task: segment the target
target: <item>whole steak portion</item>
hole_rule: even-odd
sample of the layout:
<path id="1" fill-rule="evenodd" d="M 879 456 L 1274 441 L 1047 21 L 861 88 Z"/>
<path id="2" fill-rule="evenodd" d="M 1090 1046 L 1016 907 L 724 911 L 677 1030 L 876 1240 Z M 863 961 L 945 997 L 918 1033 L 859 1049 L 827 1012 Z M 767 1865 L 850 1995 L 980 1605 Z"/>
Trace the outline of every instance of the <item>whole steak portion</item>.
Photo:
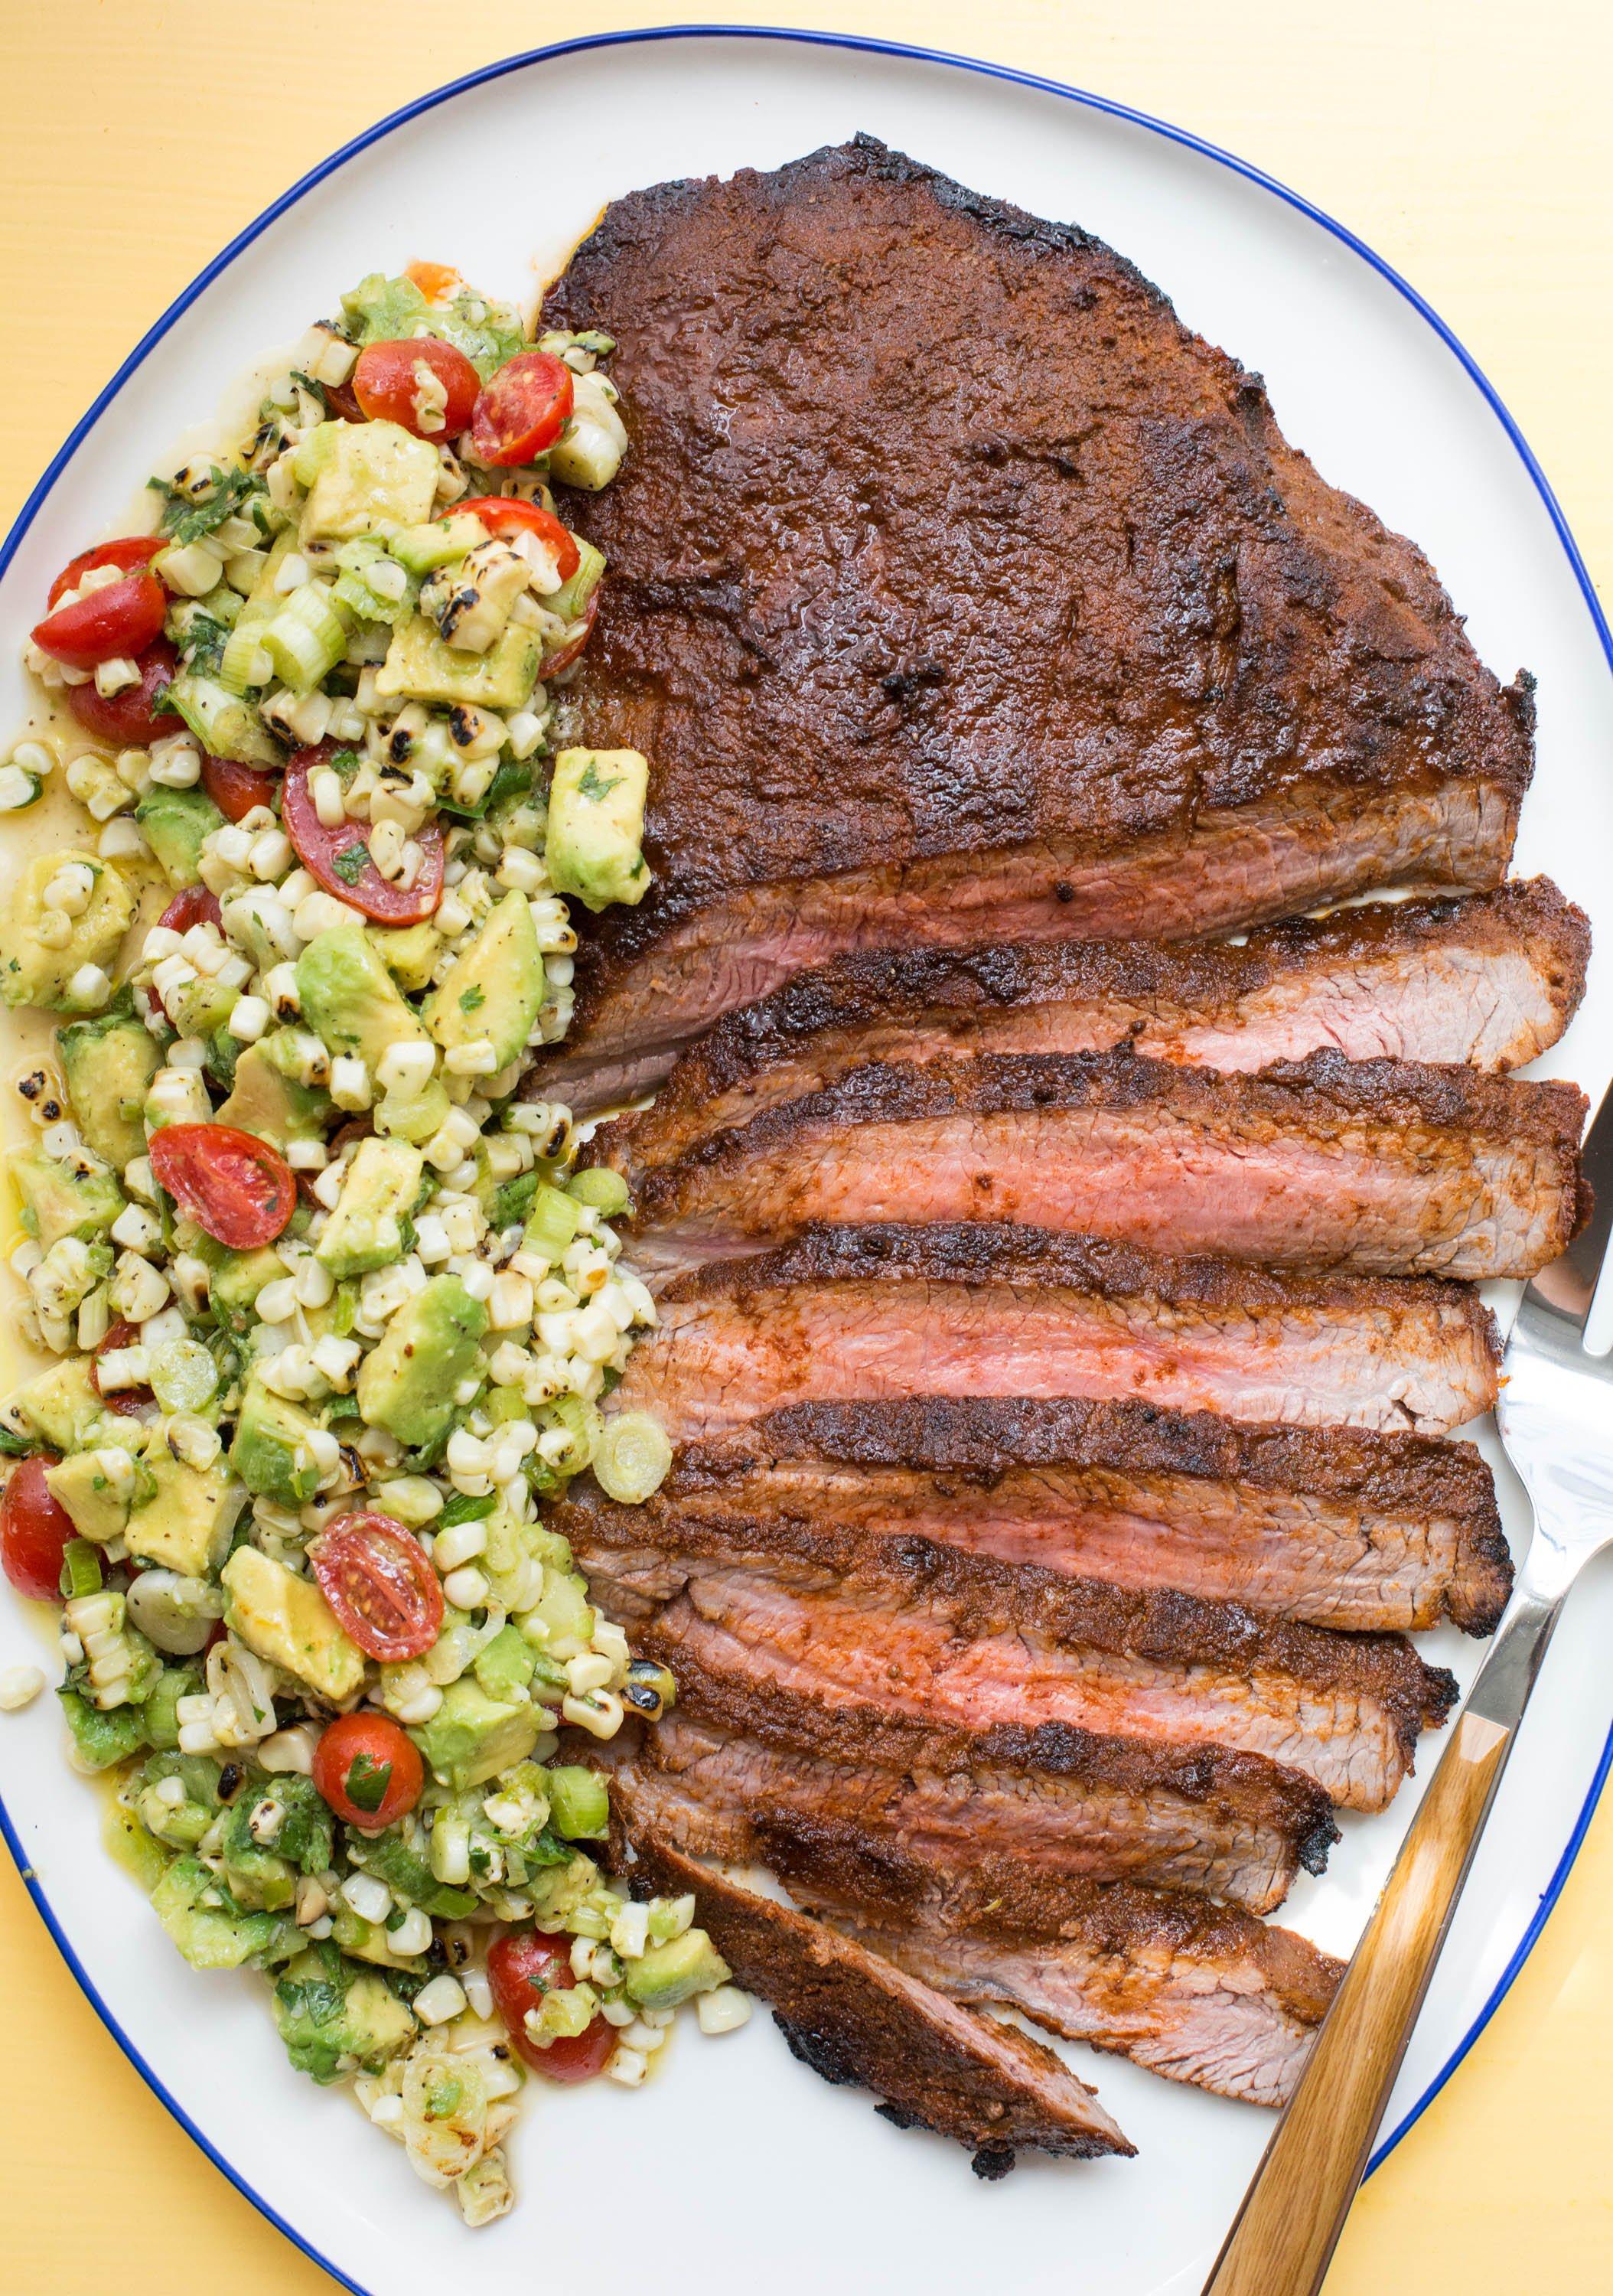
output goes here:
<path id="1" fill-rule="evenodd" d="M 588 1106 L 663 1074 L 676 1046 L 800 970 L 853 948 L 1221 931 L 1381 885 L 1482 890 L 1502 879 L 1531 764 L 1529 680 L 1504 691 L 1478 660 L 1428 561 L 1284 442 L 1258 379 L 1182 326 L 1166 299 L 1101 242 L 966 191 L 866 136 L 775 171 L 659 186 L 613 204 L 545 302 L 547 325 L 610 328 L 633 449 L 617 484 L 566 509 L 612 564 L 593 650 L 577 691 L 585 742 L 641 747 L 651 760 L 648 898 L 592 926 L 578 957 L 576 1029 L 536 1085 Z"/>

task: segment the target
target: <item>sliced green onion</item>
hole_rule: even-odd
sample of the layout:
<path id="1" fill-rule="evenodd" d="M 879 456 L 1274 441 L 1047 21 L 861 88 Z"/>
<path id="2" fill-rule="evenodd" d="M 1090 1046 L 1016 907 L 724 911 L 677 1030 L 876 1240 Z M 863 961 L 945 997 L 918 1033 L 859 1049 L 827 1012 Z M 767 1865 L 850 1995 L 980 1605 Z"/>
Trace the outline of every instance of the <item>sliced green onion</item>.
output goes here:
<path id="1" fill-rule="evenodd" d="M 575 1394 L 567 1394 L 542 1407 L 539 1416 L 543 1428 L 562 1427 L 572 1439 L 562 1456 L 550 1462 L 557 1474 L 567 1477 L 577 1474 L 590 1463 L 602 1423 L 596 1407 Z"/>
<path id="2" fill-rule="evenodd" d="M 671 1467 L 673 1456 L 669 1440 L 660 1423 L 643 1412 L 625 1412 L 607 1420 L 594 1449 L 592 1464 L 595 1477 L 609 1497 L 623 1505 L 641 1505 L 661 1485 Z"/>
<path id="3" fill-rule="evenodd" d="M 629 1202 L 629 1193 L 626 1184 L 619 1173 L 609 1167 L 586 1168 L 573 1174 L 568 1184 L 568 1193 L 573 1198 L 607 1218 L 623 1211 Z"/>
<path id="4" fill-rule="evenodd" d="M 261 619 L 233 627 L 222 651 L 217 671 L 217 680 L 230 693 L 243 697 L 253 685 L 265 682 L 253 676 L 254 668 L 262 667 L 258 660 L 263 649 Z"/>
<path id="5" fill-rule="evenodd" d="M 274 617 L 261 630 L 260 640 L 284 684 L 299 692 L 312 691 L 347 652 L 347 628 L 327 589 L 312 580 L 291 593 Z"/>
<path id="6" fill-rule="evenodd" d="M 209 1350 L 192 1340 L 174 1340 L 159 1346 L 150 1360 L 149 1377 L 154 1396 L 166 1413 L 195 1412 L 210 1400 L 217 1390 L 217 1367 Z"/>
<path id="7" fill-rule="evenodd" d="M 98 1549 L 86 1539 L 74 1538 L 66 1542 L 63 1548 L 60 1585 L 64 1600 L 74 1600 L 99 1592 L 102 1585 L 102 1561 Z"/>
<path id="8" fill-rule="evenodd" d="M 577 571 L 555 592 L 544 598 L 542 603 L 548 610 L 569 622 L 581 615 L 593 592 L 597 586 L 606 569 L 606 558 L 593 545 L 575 533 L 571 537 L 578 549 L 580 562 Z"/>
<path id="9" fill-rule="evenodd" d="M 538 1187 L 527 1217 L 522 1248 L 556 1263 L 577 1235 L 580 1221 L 578 1204 L 561 1190 L 546 1184 Z"/>
<path id="10" fill-rule="evenodd" d="M 331 421 L 319 423 L 307 432 L 293 451 L 291 457 L 292 473 L 299 486 L 309 488 L 331 456 L 337 433 L 344 427 L 340 422 Z"/>

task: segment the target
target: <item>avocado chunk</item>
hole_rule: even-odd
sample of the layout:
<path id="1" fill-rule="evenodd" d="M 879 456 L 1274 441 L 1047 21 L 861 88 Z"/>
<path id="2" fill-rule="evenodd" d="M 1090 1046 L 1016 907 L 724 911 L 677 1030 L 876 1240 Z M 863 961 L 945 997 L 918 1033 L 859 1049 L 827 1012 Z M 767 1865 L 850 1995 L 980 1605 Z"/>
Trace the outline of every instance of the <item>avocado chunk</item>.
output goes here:
<path id="1" fill-rule="evenodd" d="M 146 1140 L 141 1112 L 148 1086 L 162 1062 L 162 1053 L 143 1024 L 127 1011 L 70 1023 L 59 1032 L 58 1042 L 68 1094 L 79 1132 L 90 1148 L 117 1171 L 145 1152 Z"/>
<path id="2" fill-rule="evenodd" d="M 110 972 L 119 946 L 133 914 L 134 900 L 130 888 L 111 865 L 93 854 L 70 849 L 45 854 L 29 863 L 12 892 L 5 914 L 0 921 L 0 998 L 10 1006 L 34 1005 L 63 1011 L 98 1009 L 105 1000 L 79 1002 L 70 989 L 75 976 L 86 965 Z M 89 902 L 81 914 L 70 920 L 70 933 L 65 947 L 51 947 L 39 939 L 38 930 L 46 907 L 45 893 L 59 869 L 70 863 L 82 864 L 94 877 Z"/>
<path id="3" fill-rule="evenodd" d="M 475 516 L 455 513 L 397 533 L 389 539 L 389 553 L 413 574 L 423 577 L 464 556 L 471 549 L 487 539 L 487 529 Z"/>
<path id="4" fill-rule="evenodd" d="M 264 1913 L 234 1914 L 201 1903 L 205 1893 L 217 1891 L 217 1876 L 198 1858 L 182 1855 L 170 1864 L 151 1894 L 151 1903 L 162 1924 L 184 1958 L 200 1970 L 233 1969 L 297 1932 L 274 1915 Z"/>
<path id="5" fill-rule="evenodd" d="M 323 2086 L 346 2078 L 354 2068 L 373 2074 L 412 2045 L 418 2030 L 413 2014 L 381 1978 L 356 1968 L 332 1950 L 303 1952 L 288 1964 L 274 1989 L 272 2013 L 292 2066 Z"/>
<path id="6" fill-rule="evenodd" d="M 294 1139 L 322 1136 L 332 1105 L 323 1093 L 282 1074 L 265 1044 L 247 1046 L 236 1061 L 231 1095 L 218 1110 L 217 1122 L 258 1135 L 282 1151 Z"/>
<path id="7" fill-rule="evenodd" d="M 62 1359 L 13 1392 L 0 1409 L 0 1422 L 8 1432 L 66 1454 L 91 1446 L 98 1440 L 101 1429 L 110 1414 L 92 1380 L 88 1357 L 75 1356 Z"/>
<path id="8" fill-rule="evenodd" d="M 131 1493 L 126 1482 L 114 1482 L 107 1472 L 99 1450 L 75 1453 L 45 1471 L 46 1486 L 52 1496 L 65 1509 L 80 1538 L 103 1546 L 124 1534 L 128 1523 Z"/>
<path id="9" fill-rule="evenodd" d="M 307 945 L 296 963 L 296 981 L 304 1019 L 332 1055 L 356 1054 L 364 1060 L 373 1076 L 384 1053 L 393 1045 L 430 1042 L 426 1033 L 397 990 L 364 928 L 356 923 L 329 928 Z"/>
<path id="10" fill-rule="evenodd" d="M 390 422 L 376 421 L 320 426 L 332 434 L 322 441 L 321 464 L 309 489 L 300 525 L 301 542 L 347 541 L 387 529 L 418 527 L 429 519 L 442 469 L 435 447 Z"/>
<path id="11" fill-rule="evenodd" d="M 554 888 L 596 912 L 613 903 L 635 906 L 648 890 L 651 877 L 642 853 L 648 775 L 647 760 L 634 750 L 602 750 L 572 748 L 560 751 L 555 759 L 550 795 L 544 857 Z"/>
<path id="12" fill-rule="evenodd" d="M 498 902 L 425 1004 L 422 1016 L 434 1038 L 445 1050 L 485 1037 L 493 1043 L 499 1070 L 517 1060 L 537 1021 L 544 994 L 544 968 L 527 896 L 513 890 Z"/>
<path id="13" fill-rule="evenodd" d="M 169 885 L 176 890 L 199 883 L 201 852 L 205 837 L 225 825 L 224 815 L 201 787 L 177 789 L 153 783 L 135 808 L 135 817 Z"/>
<path id="14" fill-rule="evenodd" d="M 168 688 L 168 705 L 180 715 L 208 754 L 263 768 L 282 765 L 284 754 L 252 702 L 233 693 L 215 678 L 187 670 L 176 677 Z"/>
<path id="15" fill-rule="evenodd" d="M 215 1569 L 225 1554 L 238 1510 L 239 1491 L 232 1492 L 230 1478 L 222 1459 L 201 1470 L 176 1459 L 166 1442 L 157 1438 L 149 1447 L 124 1535 L 131 1555 L 188 1577 L 201 1578 Z"/>
<path id="16" fill-rule="evenodd" d="M 730 1981 L 733 1973 L 703 1930 L 691 1929 L 667 1943 L 650 1947 L 643 1956 L 627 1963 L 624 1988 L 630 2001 L 641 2008 L 654 2011 L 675 2009 L 694 1996 Z"/>
<path id="17" fill-rule="evenodd" d="M 357 1396 L 361 1414 L 369 1425 L 384 1429 L 412 1448 L 431 1444 L 448 1431 L 455 1415 L 454 1390 L 478 1366 L 478 1343 L 487 1328 L 487 1309 L 469 1294 L 457 1276 L 446 1274 L 432 1278 L 392 1316 L 378 1345 L 364 1359 L 358 1375 Z"/>
<path id="18" fill-rule="evenodd" d="M 68 1160 L 51 1157 L 39 1148 L 9 1152 L 5 1162 L 20 1199 L 21 1226 L 46 1250 L 58 1241 L 70 1236 L 89 1243 L 104 1235 L 127 1206 L 119 1181 L 97 1156 Z"/>
<path id="19" fill-rule="evenodd" d="M 417 994 L 430 988 L 433 968 L 444 947 L 444 939 L 429 919 L 408 928 L 371 929 L 371 937 L 382 962 L 397 985 L 406 993 Z"/>
<path id="20" fill-rule="evenodd" d="M 446 645 L 434 624 L 421 615 L 395 629 L 385 661 L 376 675 L 376 691 L 382 697 L 402 696 L 446 706 L 469 705 L 504 712 L 520 709 L 528 702 L 536 685 L 542 648 L 537 634 L 518 623 L 509 624 L 486 652 L 463 652 Z"/>
<path id="21" fill-rule="evenodd" d="M 322 1473 L 307 1439 L 320 1423 L 289 1400 L 273 1394 L 256 1375 L 249 1378 L 242 1401 L 230 1460 L 235 1473 L 250 1491 L 295 1509 L 314 1497 Z"/>
<path id="22" fill-rule="evenodd" d="M 361 1142 L 345 1174 L 339 1197 L 315 1247 L 315 1258 L 338 1278 L 354 1276 L 396 1261 L 404 1248 L 403 1221 L 419 1196 L 423 1161 L 420 1150 L 401 1140 L 369 1136 Z"/>
<path id="23" fill-rule="evenodd" d="M 238 1335 L 245 1332 L 255 1320 L 251 1310 L 258 1293 L 268 1283 L 284 1276 L 286 1267 L 273 1248 L 266 1246 L 245 1251 L 233 1251 L 214 1244 L 209 1238 L 209 1303 L 217 1323 Z"/>
<path id="24" fill-rule="evenodd" d="M 536 1652 L 517 1627 L 509 1623 L 479 1652 L 473 1662 L 473 1672 L 483 1688 L 495 1700 L 511 1701 L 528 1688 L 536 1667 Z"/>
<path id="25" fill-rule="evenodd" d="M 437 1779 L 461 1792 L 485 1782 L 530 1755 L 545 1717 L 530 1702 L 517 1703 L 491 1697 L 477 1680 L 466 1676 L 445 1689 L 442 1704 L 429 1722 L 408 1732 Z"/>
<path id="26" fill-rule="evenodd" d="M 242 1546 L 228 1560 L 220 1576 L 229 1596 L 227 1617 L 232 1630 L 257 1654 L 298 1677 L 332 1702 L 340 1704 L 357 1690 L 364 1680 L 364 1657 L 345 1633 L 315 1582 L 303 1579 L 253 1546 Z"/>
<path id="27" fill-rule="evenodd" d="M 384 1091 L 373 1108 L 373 1119 L 377 1131 L 418 1144 L 428 1143 L 446 1121 L 452 1106 L 445 1086 L 440 1078 L 433 1077 L 420 1093 Z"/>

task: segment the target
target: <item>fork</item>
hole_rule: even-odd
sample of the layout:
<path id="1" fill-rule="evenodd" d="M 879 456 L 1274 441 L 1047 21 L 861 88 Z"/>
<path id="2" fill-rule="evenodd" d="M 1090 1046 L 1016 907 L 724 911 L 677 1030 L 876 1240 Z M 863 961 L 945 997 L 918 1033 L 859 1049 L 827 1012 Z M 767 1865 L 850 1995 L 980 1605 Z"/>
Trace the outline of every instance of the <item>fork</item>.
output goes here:
<path id="1" fill-rule="evenodd" d="M 1613 1358 L 1586 1351 L 1586 1324 L 1613 1225 L 1613 1090 L 1609 1091 L 1584 1145 L 1584 1171 L 1594 1193 L 1590 1220 L 1572 1244 L 1527 1285 L 1505 1352 L 1496 1416 L 1503 1445 L 1533 1503 L 1534 1535 L 1505 1615 L 1309 2057 L 1204 2289 L 1203 2296 L 1316 2296 L 1332 2255 L 1565 1597 L 1584 1564 L 1613 1538 Z"/>

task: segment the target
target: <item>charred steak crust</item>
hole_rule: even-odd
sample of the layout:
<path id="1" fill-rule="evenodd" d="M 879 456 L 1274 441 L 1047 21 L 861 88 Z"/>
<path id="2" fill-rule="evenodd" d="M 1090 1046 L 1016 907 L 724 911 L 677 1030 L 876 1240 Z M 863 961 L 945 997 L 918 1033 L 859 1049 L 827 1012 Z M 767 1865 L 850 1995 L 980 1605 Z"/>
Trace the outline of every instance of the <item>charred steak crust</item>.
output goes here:
<path id="1" fill-rule="evenodd" d="M 580 699 L 586 742 L 639 746 L 656 761 L 646 849 L 657 882 L 643 905 L 590 924 L 578 961 L 578 1029 L 602 1053 L 643 1042 L 655 997 L 638 960 L 705 932 L 704 981 L 663 975 L 662 1040 L 674 1041 L 841 945 L 983 936 L 989 907 L 939 932 L 897 914 L 904 894 L 961 909 L 977 902 L 982 864 L 1015 865 L 1035 898 L 1037 938 L 1140 929 L 1105 916 L 1104 873 L 1120 855 L 1153 854 L 1128 898 L 1168 891 L 1169 937 L 1306 907 L 1334 893 L 1408 881 L 1476 888 L 1500 882 L 1531 767 L 1530 681 L 1504 691 L 1478 660 L 1423 554 L 1322 480 L 1279 433 L 1259 379 L 1182 327 L 1161 293 L 1092 235 L 970 192 L 867 137 L 775 170 L 658 186 L 612 204 L 544 301 L 547 324 L 611 327 L 632 450 L 617 484 L 571 512 L 613 566 Z M 818 950 L 781 945 L 839 881 L 886 915 L 844 919 Z M 1262 849 L 1214 850 L 1244 820 L 1258 822 Z M 1212 857 L 1183 884 L 1183 854 Z"/>
<path id="2" fill-rule="evenodd" d="M 903 2126 L 921 2126 L 991 2156 L 997 2174 L 1020 2145 L 1080 2159 L 1135 2151 L 1091 2092 L 1048 2048 L 1017 2030 L 962 2009 L 852 1939 L 686 1857 L 636 1817 L 631 1781 L 618 1778 L 618 1818 L 634 1851 L 634 1886 L 675 1895 L 696 1892 L 703 1922 L 739 1983 L 769 2001 L 794 2054 L 837 2084 L 867 2087 L 897 2110 Z"/>
<path id="3" fill-rule="evenodd" d="M 1540 877 L 1482 895 L 1380 904 L 1257 929 L 1241 946 L 1104 940 L 1034 942 L 965 950 L 925 948 L 862 952 L 796 976 L 767 997 L 728 1013 L 678 1061 L 650 1111 L 635 1119 L 635 1151 L 644 1162 L 659 1160 L 720 1125 L 741 1120 L 747 1095 L 794 1097 L 865 1056 L 870 1037 L 929 1032 L 940 1047 L 950 1032 L 956 1050 L 991 1049 L 993 1023 L 1038 1006 L 1073 1006 L 1116 1042 L 1130 1037 L 1150 1052 L 1157 1037 L 1213 1031 L 1221 1044 L 1234 1029 L 1260 1040 L 1260 1002 L 1284 989 L 1298 998 L 1315 981 L 1328 992 L 1315 1027 L 1335 1027 L 1347 980 L 1365 1040 L 1382 1029 L 1379 975 L 1426 990 L 1403 1022 L 1445 1048 L 1410 1056 L 1445 1062 L 1480 1059 L 1470 1039 L 1478 1018 L 1428 1013 L 1441 999 L 1433 965 L 1460 954 L 1494 977 L 1497 964 L 1527 966 L 1540 1009 L 1514 1012 L 1498 1038 L 1493 1013 L 1484 1013 L 1484 1065 L 1520 1066 L 1554 1042 L 1582 1001 L 1591 936 L 1583 913 Z M 791 1066 L 782 1087 L 768 1071 Z"/>

